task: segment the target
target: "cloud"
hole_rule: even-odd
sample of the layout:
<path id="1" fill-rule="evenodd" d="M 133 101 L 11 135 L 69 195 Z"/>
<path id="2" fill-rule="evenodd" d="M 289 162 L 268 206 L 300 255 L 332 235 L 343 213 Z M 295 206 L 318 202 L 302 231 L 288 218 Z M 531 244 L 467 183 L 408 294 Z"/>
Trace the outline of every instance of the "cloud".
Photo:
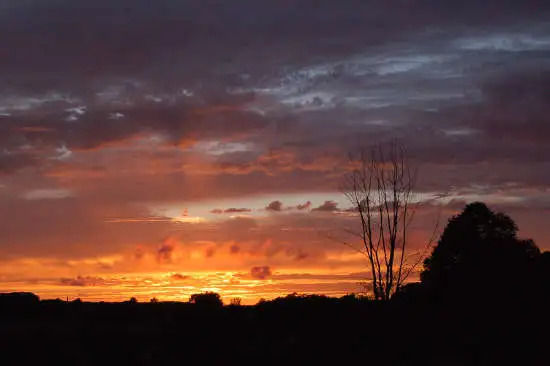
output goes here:
<path id="1" fill-rule="evenodd" d="M 183 275 L 179 273 L 175 273 L 170 276 L 170 279 L 177 281 L 181 281 L 186 280 L 190 278 L 189 276 Z"/>
<path id="2" fill-rule="evenodd" d="M 0 131 L 2 145 L 11 148 L 17 147 L 21 140 L 52 149 L 66 144 L 82 171 L 101 159 L 90 152 L 106 149 L 122 163 L 129 150 L 143 162 L 151 161 L 159 173 L 165 166 L 170 174 L 208 174 L 224 180 L 230 175 L 244 175 L 228 178 L 234 183 L 228 186 L 236 195 L 250 175 L 256 179 L 251 189 L 262 192 L 277 185 L 282 190 L 334 189 L 351 140 L 375 140 L 401 135 L 411 146 L 411 154 L 421 162 L 443 164 L 491 162 L 508 159 L 533 161 L 532 156 L 543 156 L 548 148 L 542 146 L 545 139 L 544 79 L 536 86 L 536 77 L 527 75 L 526 70 L 532 69 L 532 51 L 516 51 L 517 62 L 503 61 L 490 70 L 482 66 L 501 59 L 501 51 L 484 49 L 483 57 L 463 49 L 457 41 L 463 37 L 451 27 L 436 34 L 416 33 L 405 41 L 406 50 L 383 37 L 378 40 L 382 51 L 372 48 L 368 42 L 355 49 L 348 33 L 350 24 L 358 21 L 353 13 L 326 2 L 312 10 L 317 14 L 326 14 L 342 20 L 331 26 L 338 42 L 351 45 L 349 51 L 328 51 L 321 46 L 316 57 L 307 58 L 300 53 L 302 41 L 307 44 L 311 34 L 299 30 L 322 21 L 323 17 L 295 23 L 298 39 L 289 39 L 289 34 L 268 34 L 288 45 L 292 59 L 280 71 L 276 63 L 260 62 L 249 54 L 242 64 L 236 63 L 226 79 L 214 81 L 204 74 L 200 85 L 177 85 L 172 74 L 153 76 L 136 71 L 138 76 L 65 84 L 70 91 L 59 95 L 78 95 L 74 98 L 57 98 L 55 102 L 39 103 L 32 114 L 20 111 L 6 118 L 8 129 Z M 310 95 L 322 96 L 324 111 L 295 109 L 288 100 L 309 100 Z M 501 27 L 495 24 L 495 28 L 472 28 L 473 38 L 490 40 L 506 38 Z M 522 43 L 532 39 L 544 45 L 544 36 L 537 26 L 522 25 Z M 502 103 L 494 90 L 520 90 L 521 103 Z M 155 139 L 161 139 L 162 152 L 137 154 L 138 143 L 131 139 L 141 139 L 142 148 Z M 465 20 L 489 10 L 469 1 L 460 11 Z M 411 11 L 428 10 L 429 15 L 449 11 L 424 1 Z M 86 111 L 78 116 L 78 124 L 62 121 L 67 110 L 78 110 L 85 105 Z M 50 133 L 24 133 L 20 129 L 34 120 Z M 378 11 L 402 14 L 403 9 L 376 2 Z M 377 29 L 366 26 L 356 36 L 374 40 Z M 29 152 L 22 167 L 34 160 L 43 165 L 42 153 Z M 214 145 L 217 154 L 204 153 L 193 148 Z M 118 61 L 105 56 L 105 69 L 115 68 Z M 277 14 L 286 13 L 284 8 L 272 3 L 267 7 Z M 522 12 L 510 11 L 510 3 L 499 10 L 499 17 L 508 11 L 518 16 Z M 166 195 L 177 190 L 150 190 L 150 194 Z M 162 40 L 167 48 L 175 47 L 175 39 Z M 143 53 L 144 66 L 157 62 Z M 268 19 L 259 17 L 259 32 L 270 32 L 260 25 Z M 51 100 L 45 90 L 35 100 Z M 135 29 L 128 29 L 128 45 L 136 45 L 130 37 Z M 125 114 L 122 120 L 110 119 L 113 113 Z M 21 90 L 23 100 L 31 98 L 29 90 Z M 528 146 L 527 142 L 536 138 L 540 146 Z M 184 153 L 181 149 L 165 150 L 168 146 L 189 148 Z M 228 49 L 238 43 L 228 36 Z M 512 113 L 496 113 L 508 105 Z M 216 47 L 198 42 L 191 47 Z M 541 57 L 538 62 L 545 70 L 546 58 Z M 343 121 L 347 128 L 338 128 L 335 121 Z M 89 28 L 97 26 L 93 19 L 87 19 Z M 368 87 L 350 80 L 368 81 Z M 524 77 L 529 87 L 519 88 Z M 460 149 L 466 138 L 470 148 Z M 532 181 L 535 177 L 521 176 L 524 181 Z M 201 64 L 206 60 L 181 61 Z M 427 23 L 438 22 L 439 18 L 434 16 Z M 265 16 L 265 9 L 253 8 Z M 187 11 L 202 13 L 197 7 Z M 516 80 L 505 81 L 514 73 Z M 64 50 L 64 42 L 55 41 Z M 173 73 L 187 73 L 179 68 Z M 407 23 L 415 30 L 419 25 Z M 384 121 L 373 126 L 372 121 Z M 180 27 L 170 23 L 167 27 Z M 133 175 L 146 175 L 133 171 Z M 520 117 L 527 111 L 527 118 Z"/>
<path id="3" fill-rule="evenodd" d="M 243 213 L 247 213 L 252 211 L 251 209 L 245 208 L 228 208 L 223 210 L 221 209 L 214 209 L 210 211 L 211 213 L 215 214 L 230 213 L 228 214 Z"/>
<path id="4" fill-rule="evenodd" d="M 549 1 L 416 1 L 350 0 L 348 7 L 331 0 L 306 1 L 297 8 L 274 0 L 238 0 L 209 7 L 197 1 L 172 2 L 161 0 L 162 7 L 143 0 L 122 0 L 114 5 L 104 0 L 88 12 L 82 0 L 58 0 L 55 13 L 37 1 L 20 1 L 0 12 L 0 44 L 17 51 L 3 54 L 0 76 L 0 204 L 11 209 L 0 211 L 0 258 L 58 258 L 78 265 L 77 272 L 56 273 L 50 277 L 78 281 L 79 268 L 98 270 L 99 263 L 113 263 L 101 271 L 176 271 L 182 268 L 203 271 L 229 270 L 246 272 L 257 263 L 319 271 L 361 266 L 363 262 L 318 234 L 355 226 L 357 219 L 343 215 L 305 215 L 308 210 L 342 213 L 332 200 L 315 207 L 309 202 L 287 206 L 275 200 L 265 208 L 270 212 L 284 212 L 264 217 L 226 219 L 246 212 L 250 196 L 284 198 L 288 192 L 306 197 L 312 192 L 328 192 L 319 202 L 332 199 L 347 168 L 347 154 L 357 141 L 370 142 L 401 138 L 420 170 L 417 189 L 422 192 L 460 192 L 459 196 L 497 201 L 518 220 L 523 236 L 533 236 L 545 246 L 550 234 L 543 221 L 550 182 L 549 109 L 550 61 L 548 44 L 550 5 Z M 164 219 L 152 220 L 151 205 L 181 207 L 188 202 L 206 212 L 212 203 L 228 198 L 243 202 L 211 210 L 222 219 L 192 224 Z M 422 232 L 430 229 L 430 207 L 422 212 L 412 247 L 418 248 Z M 39 47 L 20 47 L 31 35 L 39 33 L 49 52 Z M 282 290 L 322 288 L 319 284 L 279 286 Z M 461 208 L 452 202 L 443 209 L 446 216 Z M 75 33 L 70 19 L 78 19 L 80 31 Z M 522 190 L 510 190 L 506 183 L 515 182 Z M 123 224 L 108 223 L 119 218 L 131 218 Z M 62 190 L 74 193 L 70 199 L 62 199 Z M 285 28 L 274 31 L 273 24 L 285 23 Z M 217 248 L 208 259 L 207 247 Z M 132 12 L 123 11 L 131 3 Z"/>
<path id="5" fill-rule="evenodd" d="M 5 175 L 9 175 L 17 172 L 25 168 L 37 166 L 39 164 L 39 160 L 31 153 L 23 152 L 17 152 L 15 153 L 4 150 L 5 151 L 0 151 L 0 176 Z"/>
<path id="6" fill-rule="evenodd" d="M 250 274 L 253 278 L 263 280 L 272 275 L 272 272 L 269 266 L 256 266 L 251 268 L 250 273 Z"/>
<path id="7" fill-rule="evenodd" d="M 338 210 L 337 203 L 329 200 L 330 201 L 326 201 L 321 205 L 313 209 L 312 211 L 332 212 L 333 212 Z"/>
<path id="8" fill-rule="evenodd" d="M 24 198 L 28 200 L 33 200 L 62 199 L 72 197 L 75 195 L 72 191 L 64 189 L 38 189 L 36 190 L 30 191 L 24 194 Z"/>
<path id="9" fill-rule="evenodd" d="M 171 263 L 172 259 L 172 255 L 175 248 L 175 240 L 168 236 L 158 248 L 156 254 L 158 263 L 162 264 L 165 263 Z"/>
<path id="10" fill-rule="evenodd" d="M 75 278 L 61 278 L 59 282 L 60 285 L 69 286 L 98 286 L 105 285 L 106 281 L 101 277 L 87 276 L 78 276 Z"/>
<path id="11" fill-rule="evenodd" d="M 305 202 L 307 203 L 301 204 L 299 204 L 295 207 L 299 210 L 306 210 L 310 209 L 310 208 L 312 204 L 310 201 Z"/>
<path id="12" fill-rule="evenodd" d="M 235 254 L 239 253 L 241 249 L 239 245 L 235 244 L 232 244 L 229 249 L 231 254 Z"/>
<path id="13" fill-rule="evenodd" d="M 243 208 L 230 208 L 223 211 L 226 213 L 244 213 L 251 212 L 251 209 Z"/>
<path id="14" fill-rule="evenodd" d="M 205 256 L 206 258 L 210 258 L 214 256 L 216 252 L 216 249 L 214 247 L 211 247 L 207 248 L 205 252 Z"/>
<path id="15" fill-rule="evenodd" d="M 297 255 L 296 253 L 295 260 L 297 261 L 301 261 L 307 259 L 309 256 L 309 254 L 301 250 L 298 250 Z"/>
<path id="16" fill-rule="evenodd" d="M 51 128 L 37 125 L 38 126 L 26 126 L 16 127 L 15 129 L 20 132 L 31 133 L 42 133 L 55 131 Z"/>
<path id="17" fill-rule="evenodd" d="M 265 209 L 268 211 L 275 211 L 277 212 L 282 210 L 282 202 L 277 200 L 275 201 L 273 201 L 268 204 Z"/>

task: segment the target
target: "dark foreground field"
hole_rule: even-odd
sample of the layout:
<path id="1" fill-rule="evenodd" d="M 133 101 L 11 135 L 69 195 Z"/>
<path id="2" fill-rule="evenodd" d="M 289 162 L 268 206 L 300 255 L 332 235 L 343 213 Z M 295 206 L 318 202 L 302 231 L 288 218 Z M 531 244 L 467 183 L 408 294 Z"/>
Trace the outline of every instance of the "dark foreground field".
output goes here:
<path id="1" fill-rule="evenodd" d="M 254 306 L 220 306 L 213 304 L 165 303 L 100 303 L 45 301 L 27 298 L 22 301 L 5 298 L 0 306 L 0 332 L 1 364 L 33 365 L 54 363 L 60 365 L 167 365 L 202 364 L 235 365 L 252 363 L 274 365 L 326 363 L 337 365 L 356 363 L 375 365 L 492 365 L 514 364 L 521 365 L 550 365 L 548 346 L 549 339 L 548 302 L 542 299 L 528 303 L 513 299 L 501 304 L 479 304 L 474 300 L 443 304 L 422 300 L 411 294 L 397 297 L 389 303 L 361 300 L 351 296 L 336 299 L 314 296 L 290 296 Z"/>

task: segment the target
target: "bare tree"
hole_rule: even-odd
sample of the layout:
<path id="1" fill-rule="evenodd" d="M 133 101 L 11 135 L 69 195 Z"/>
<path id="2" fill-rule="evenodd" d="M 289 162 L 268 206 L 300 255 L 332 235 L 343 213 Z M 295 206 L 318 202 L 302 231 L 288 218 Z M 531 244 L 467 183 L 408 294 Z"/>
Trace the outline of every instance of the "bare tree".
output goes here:
<path id="1" fill-rule="evenodd" d="M 416 209 L 416 202 L 413 190 L 417 177 L 417 169 L 408 161 L 405 147 L 394 140 L 388 144 L 379 144 L 371 148 L 360 148 L 358 156 L 349 155 L 353 170 L 345 176 L 342 190 L 352 205 L 360 221 L 360 230 L 345 230 L 360 238 L 360 248 L 350 243 L 346 243 L 366 256 L 370 267 L 373 297 L 378 300 L 388 300 L 401 287 L 417 265 L 421 262 L 422 256 L 408 255 L 408 231 Z"/>

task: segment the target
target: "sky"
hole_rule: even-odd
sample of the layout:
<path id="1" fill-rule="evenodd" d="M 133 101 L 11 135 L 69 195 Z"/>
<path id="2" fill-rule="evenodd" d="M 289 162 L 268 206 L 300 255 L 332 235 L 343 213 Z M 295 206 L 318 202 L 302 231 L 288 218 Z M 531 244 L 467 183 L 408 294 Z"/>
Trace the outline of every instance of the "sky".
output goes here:
<path id="1" fill-rule="evenodd" d="M 444 222 L 470 201 L 483 200 L 493 209 L 506 212 L 518 223 L 521 236 L 533 238 L 541 249 L 550 249 L 550 15 L 549 1 L 399 0 L 199 0 L 165 1 L 0 0 L 0 291 L 32 291 L 45 298 L 117 301 L 130 299 L 186 300 L 193 292 L 218 291 L 226 301 L 239 296 L 246 304 L 290 293 L 319 293 L 335 296 L 361 291 L 361 283 L 368 276 L 365 258 L 342 243 L 347 228 L 357 223 L 340 188 L 343 176 L 349 171 L 348 153 L 357 147 L 396 139 L 404 144 L 420 175 L 415 189 L 423 201 L 410 232 L 414 250 L 424 247 L 437 220 Z"/>

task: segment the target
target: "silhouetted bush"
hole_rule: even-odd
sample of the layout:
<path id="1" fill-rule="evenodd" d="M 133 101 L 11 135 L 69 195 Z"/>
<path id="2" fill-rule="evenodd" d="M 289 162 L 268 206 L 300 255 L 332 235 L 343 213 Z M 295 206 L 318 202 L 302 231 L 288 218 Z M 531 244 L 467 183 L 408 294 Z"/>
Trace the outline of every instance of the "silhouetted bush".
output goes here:
<path id="1" fill-rule="evenodd" d="M 190 296 L 189 302 L 198 306 L 208 308 L 217 308 L 223 306 L 223 302 L 219 294 L 212 292 L 204 292 L 206 293 L 194 294 Z"/>

